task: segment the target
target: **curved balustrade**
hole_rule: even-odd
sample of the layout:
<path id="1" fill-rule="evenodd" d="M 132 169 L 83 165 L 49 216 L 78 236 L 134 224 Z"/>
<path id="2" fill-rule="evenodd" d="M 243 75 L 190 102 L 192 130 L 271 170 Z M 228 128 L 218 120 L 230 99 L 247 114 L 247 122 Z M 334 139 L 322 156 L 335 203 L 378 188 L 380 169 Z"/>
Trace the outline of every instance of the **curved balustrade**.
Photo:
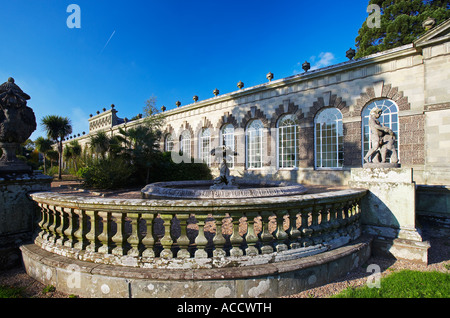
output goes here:
<path id="1" fill-rule="evenodd" d="M 284 259 L 290 255 L 300 255 L 312 249 L 320 250 L 334 248 L 359 237 L 360 200 L 365 194 L 366 190 L 344 190 L 333 192 L 285 197 L 232 200 L 164 200 L 99 198 L 65 195 L 49 192 L 31 194 L 32 199 L 40 206 L 42 218 L 39 223 L 40 230 L 35 242 L 46 250 L 69 257 L 101 263 L 142 267 L 163 266 L 208 266 L 212 267 L 227 266 L 238 266 L 235 259 L 241 259 L 248 263 L 253 258 L 253 262 L 272 262 L 275 254 Z"/>

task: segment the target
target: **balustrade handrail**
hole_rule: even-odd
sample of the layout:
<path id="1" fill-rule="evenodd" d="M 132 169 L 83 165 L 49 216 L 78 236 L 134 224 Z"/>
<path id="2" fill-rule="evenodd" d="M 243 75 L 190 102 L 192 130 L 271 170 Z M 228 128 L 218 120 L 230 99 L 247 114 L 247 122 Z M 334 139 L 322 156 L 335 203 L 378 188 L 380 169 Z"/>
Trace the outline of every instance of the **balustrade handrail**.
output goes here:
<path id="1" fill-rule="evenodd" d="M 206 258 L 232 256 L 253 256 L 278 252 L 325 243 L 344 237 L 355 238 L 359 236 L 360 201 L 367 191 L 356 189 L 349 189 L 324 193 L 296 195 L 284 197 L 250 198 L 235 200 L 219 199 L 207 200 L 129 199 L 88 197 L 47 192 L 29 194 L 41 209 L 40 231 L 35 243 L 65 255 L 73 254 L 77 257 L 95 257 L 97 262 L 102 262 L 102 255 L 125 256 L 134 257 L 142 262 L 151 262 L 154 258 L 173 259 Z M 80 255 L 79 251 L 91 252 Z"/>

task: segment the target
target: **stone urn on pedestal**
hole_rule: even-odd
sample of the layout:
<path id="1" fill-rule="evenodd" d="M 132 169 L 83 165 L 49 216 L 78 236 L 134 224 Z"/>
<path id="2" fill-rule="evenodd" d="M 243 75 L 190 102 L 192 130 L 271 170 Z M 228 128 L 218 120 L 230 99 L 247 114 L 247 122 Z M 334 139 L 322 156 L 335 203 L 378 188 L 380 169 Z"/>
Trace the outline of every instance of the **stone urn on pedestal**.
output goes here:
<path id="1" fill-rule="evenodd" d="M 27 101 L 31 97 L 23 92 L 15 83 L 13 78 L 9 78 L 8 81 L 0 85 L 0 147 L 3 153 L 0 159 L 0 174 L 27 172 L 31 172 L 32 169 L 27 164 L 16 157 L 16 151 L 21 143 L 23 143 L 29 138 L 36 128 L 36 119 L 33 110 L 27 106 Z"/>

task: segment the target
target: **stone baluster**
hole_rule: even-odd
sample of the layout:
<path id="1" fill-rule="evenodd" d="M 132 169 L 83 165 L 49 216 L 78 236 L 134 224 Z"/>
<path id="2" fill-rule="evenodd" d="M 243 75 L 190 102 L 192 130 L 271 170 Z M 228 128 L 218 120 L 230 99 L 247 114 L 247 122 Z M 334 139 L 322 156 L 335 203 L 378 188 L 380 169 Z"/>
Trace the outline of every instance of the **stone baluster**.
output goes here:
<path id="1" fill-rule="evenodd" d="M 127 216 L 131 221 L 131 235 L 128 236 L 127 241 L 127 242 L 131 248 L 128 250 L 127 255 L 137 257 L 140 253 L 139 248 L 141 237 L 139 230 L 139 224 L 141 217 L 142 216 L 138 213 L 128 213 Z"/>
<path id="2" fill-rule="evenodd" d="M 171 249 L 172 249 L 173 241 L 171 234 L 171 229 L 173 214 L 162 213 L 160 216 L 164 223 L 164 235 L 159 241 L 163 248 L 161 252 L 160 253 L 160 257 L 169 259 L 173 258 L 173 253 Z"/>
<path id="3" fill-rule="evenodd" d="M 74 239 L 74 234 L 75 228 L 74 224 L 76 221 L 76 213 L 74 213 L 74 209 L 72 208 L 66 208 L 67 226 L 64 231 L 64 236 L 66 239 L 63 243 L 64 246 L 69 247 L 74 247 L 75 242 Z"/>
<path id="4" fill-rule="evenodd" d="M 275 230 L 274 235 L 276 239 L 275 246 L 275 250 L 278 252 L 284 251 L 288 249 L 288 247 L 285 243 L 288 237 L 288 235 L 284 229 L 284 217 L 287 213 L 287 211 L 285 210 L 278 210 L 275 212 L 276 216 L 276 221 L 277 225 Z"/>
<path id="5" fill-rule="evenodd" d="M 331 211 L 330 213 L 331 208 L 331 204 L 323 204 L 322 208 L 321 209 L 321 218 L 320 224 L 322 232 L 322 237 L 324 241 L 329 241 L 333 238 L 330 232 L 332 228 L 330 217 Z"/>
<path id="6" fill-rule="evenodd" d="M 196 214 L 195 217 L 198 222 L 197 224 L 198 226 L 198 234 L 195 240 L 195 242 L 197 249 L 194 254 L 195 259 L 196 258 L 206 258 L 209 256 L 208 255 L 205 249 L 208 242 L 207 238 L 205 236 L 204 232 L 205 220 L 208 216 L 204 214 Z"/>
<path id="7" fill-rule="evenodd" d="M 111 213 L 109 212 L 99 212 L 98 215 L 101 219 L 102 226 L 102 230 L 97 239 L 98 239 L 100 245 L 98 249 L 99 254 L 100 253 L 107 254 L 111 253 L 110 238 L 111 240 Z"/>
<path id="8" fill-rule="evenodd" d="M 39 224 L 40 228 L 42 229 L 40 233 L 39 234 L 40 237 L 45 240 L 48 236 L 48 226 L 50 221 L 50 217 L 48 207 L 48 205 L 44 204 L 40 204 L 41 208 L 42 216 L 42 218 Z"/>
<path id="9" fill-rule="evenodd" d="M 240 219 L 242 215 L 242 213 L 238 212 L 233 212 L 229 214 L 231 218 L 233 226 L 233 230 L 232 234 L 230 238 L 230 242 L 232 247 L 230 251 L 230 256 L 234 256 L 236 257 L 243 256 L 243 252 L 241 248 L 241 243 L 242 245 L 243 239 L 239 232 L 240 223 Z"/>
<path id="10" fill-rule="evenodd" d="M 69 226 L 68 221 L 68 215 L 66 212 L 67 208 L 59 207 L 58 210 L 59 211 L 60 225 L 57 229 L 58 235 L 59 233 L 59 237 L 56 241 L 56 244 L 62 246 L 63 246 L 65 241 L 67 241 L 67 236 L 66 238 L 65 232 L 68 226 Z"/>
<path id="11" fill-rule="evenodd" d="M 255 247 L 259 240 L 258 236 L 255 234 L 254 227 L 255 223 L 255 219 L 258 215 L 258 213 L 253 211 L 250 212 L 245 212 L 244 216 L 245 215 L 247 219 L 247 232 L 245 236 L 246 244 L 247 242 L 247 247 L 245 250 L 246 255 L 249 256 L 254 256 L 259 254 L 259 250 Z"/>
<path id="12" fill-rule="evenodd" d="M 226 241 L 225 236 L 224 238 L 222 230 L 223 228 L 223 223 L 224 219 L 228 217 L 228 216 L 220 214 L 219 215 L 215 215 L 213 216 L 215 220 L 216 228 L 216 233 L 213 239 L 213 243 L 215 248 L 213 252 L 213 256 L 216 257 L 225 257 L 226 255 L 224 248 Z"/>
<path id="13" fill-rule="evenodd" d="M 82 250 L 86 247 L 87 243 L 86 237 L 85 237 L 87 233 L 87 223 L 85 211 L 81 210 L 75 210 L 77 214 L 78 218 L 78 228 L 74 235 L 76 239 L 76 243 L 74 244 L 74 248 L 81 250 Z"/>
<path id="14" fill-rule="evenodd" d="M 288 246 L 292 249 L 300 247 L 300 245 L 298 241 L 301 234 L 297 227 L 297 223 L 298 215 L 301 212 L 297 209 L 292 209 L 288 211 L 289 215 L 289 227 L 287 231 L 285 232 L 288 234 L 289 238 L 290 246 Z"/>
<path id="15" fill-rule="evenodd" d="M 269 230 L 269 226 L 270 220 L 269 218 L 274 214 L 270 211 L 262 211 L 261 213 L 260 211 L 262 229 L 260 233 L 260 239 L 262 243 L 261 252 L 263 254 L 268 254 L 273 252 L 273 250 L 272 243 L 274 238 L 272 234 Z"/>
<path id="16" fill-rule="evenodd" d="M 86 246 L 86 250 L 90 252 L 96 252 L 98 248 L 98 245 L 97 238 L 99 230 L 98 225 L 98 213 L 95 211 L 86 210 L 86 217 L 90 219 L 89 220 L 90 225 L 90 229 L 86 236 L 87 241 L 88 245 Z"/>
<path id="17" fill-rule="evenodd" d="M 312 210 L 312 223 L 310 228 L 313 230 L 312 236 L 311 238 L 314 244 L 320 244 L 323 240 L 321 236 L 322 228 L 319 223 L 319 219 L 322 208 L 320 205 L 315 205 Z"/>
<path id="18" fill-rule="evenodd" d="M 56 235 L 55 230 L 57 223 L 56 224 L 57 219 L 55 214 L 56 214 L 55 210 L 55 206 L 48 206 L 49 223 L 48 224 L 48 233 L 47 237 L 45 237 L 46 240 L 50 242 L 54 242 L 56 239 Z"/>
<path id="19" fill-rule="evenodd" d="M 191 215 L 187 214 L 180 213 L 176 215 L 176 217 L 179 221 L 180 225 L 180 235 L 176 241 L 177 244 L 180 249 L 177 253 L 177 258 L 184 259 L 189 258 L 191 257 L 190 253 L 188 249 L 190 244 L 190 241 L 187 235 L 188 220 L 190 216 Z"/>
<path id="20" fill-rule="evenodd" d="M 58 244 L 62 242 L 63 238 L 63 229 L 62 231 L 63 223 L 63 208 L 59 206 L 55 206 L 53 207 L 54 215 L 54 228 L 53 233 L 54 231 L 54 237 L 52 238 L 52 242 Z"/>
<path id="21" fill-rule="evenodd" d="M 143 237 L 141 242 L 142 246 L 142 254 L 141 252 L 142 257 L 155 257 L 154 247 L 155 241 L 153 232 L 153 228 L 154 214 L 152 213 L 146 213 L 142 215 L 142 217 L 145 221 L 146 225 L 146 235 Z"/>
<path id="22" fill-rule="evenodd" d="M 330 234 L 334 240 L 335 239 L 339 237 L 339 235 L 338 230 L 340 225 L 339 224 L 337 217 L 337 215 L 340 205 L 337 203 L 333 203 L 330 208 L 330 212 L 329 217 L 330 218 L 329 222 L 331 227 L 330 232 Z"/>
<path id="23" fill-rule="evenodd" d="M 310 227 L 309 221 L 311 213 L 312 213 L 312 207 L 306 207 L 308 208 L 303 208 L 301 211 L 301 225 L 300 229 L 301 235 L 301 246 L 303 247 L 307 247 L 312 245 L 312 241 L 311 238 L 313 231 Z"/>
<path id="24" fill-rule="evenodd" d="M 116 229 L 117 229 L 115 234 L 111 239 L 111 240 L 114 244 L 114 248 L 112 250 L 112 254 L 115 255 L 121 256 L 126 255 L 126 248 L 125 244 L 126 244 L 125 222 L 125 214 L 123 213 L 112 213 L 112 216 L 116 225 Z"/>

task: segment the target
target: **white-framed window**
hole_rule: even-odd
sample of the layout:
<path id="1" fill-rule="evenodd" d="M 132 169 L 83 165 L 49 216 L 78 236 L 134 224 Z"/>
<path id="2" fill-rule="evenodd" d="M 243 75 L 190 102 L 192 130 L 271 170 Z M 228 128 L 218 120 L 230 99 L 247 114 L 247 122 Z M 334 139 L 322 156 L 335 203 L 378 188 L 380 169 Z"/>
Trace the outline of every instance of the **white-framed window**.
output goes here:
<path id="1" fill-rule="evenodd" d="M 208 128 L 203 128 L 200 134 L 200 159 L 209 166 L 210 166 L 211 162 L 211 130 Z"/>
<path id="2" fill-rule="evenodd" d="M 278 120 L 278 141 L 277 145 L 278 153 L 278 168 L 295 168 L 297 160 L 297 132 L 298 128 L 295 119 L 295 115 L 289 114 L 285 115 Z"/>
<path id="3" fill-rule="evenodd" d="M 167 134 L 165 140 L 165 151 L 167 152 L 171 152 L 173 150 L 174 146 L 174 140 L 172 134 Z"/>
<path id="4" fill-rule="evenodd" d="M 247 168 L 251 169 L 255 169 L 262 168 L 263 152 L 263 123 L 259 120 L 253 120 L 248 126 L 246 132 L 246 146 Z"/>
<path id="5" fill-rule="evenodd" d="M 399 159 L 400 157 L 399 148 L 398 150 L 399 130 L 398 107 L 392 100 L 386 99 L 380 99 L 372 102 L 365 107 L 362 112 L 362 145 L 363 143 L 362 152 L 362 158 L 364 158 L 370 148 L 370 135 L 369 121 L 370 111 L 376 107 L 382 110 L 382 114 L 378 119 L 381 124 L 389 128 L 394 132 L 396 137 L 395 146 Z M 387 161 L 390 157 L 388 154 Z"/>
<path id="6" fill-rule="evenodd" d="M 184 130 L 186 131 L 183 131 L 180 137 L 180 151 L 183 155 L 184 156 L 188 156 L 186 157 L 191 158 L 191 135 L 189 131 L 188 130 Z"/>
<path id="7" fill-rule="evenodd" d="M 235 129 L 233 125 L 229 124 L 228 124 L 224 126 L 223 127 L 221 131 L 221 145 L 230 148 L 234 153 L 235 149 L 235 142 L 234 133 Z M 234 155 L 230 155 L 232 156 L 226 158 L 228 167 L 231 169 L 234 168 L 234 159 L 235 161 Z"/>
<path id="8" fill-rule="evenodd" d="M 316 115 L 315 122 L 315 167 L 318 169 L 324 168 L 335 169 L 343 168 L 344 151 L 343 150 L 343 131 L 342 114 L 338 108 L 326 108 Z"/>

